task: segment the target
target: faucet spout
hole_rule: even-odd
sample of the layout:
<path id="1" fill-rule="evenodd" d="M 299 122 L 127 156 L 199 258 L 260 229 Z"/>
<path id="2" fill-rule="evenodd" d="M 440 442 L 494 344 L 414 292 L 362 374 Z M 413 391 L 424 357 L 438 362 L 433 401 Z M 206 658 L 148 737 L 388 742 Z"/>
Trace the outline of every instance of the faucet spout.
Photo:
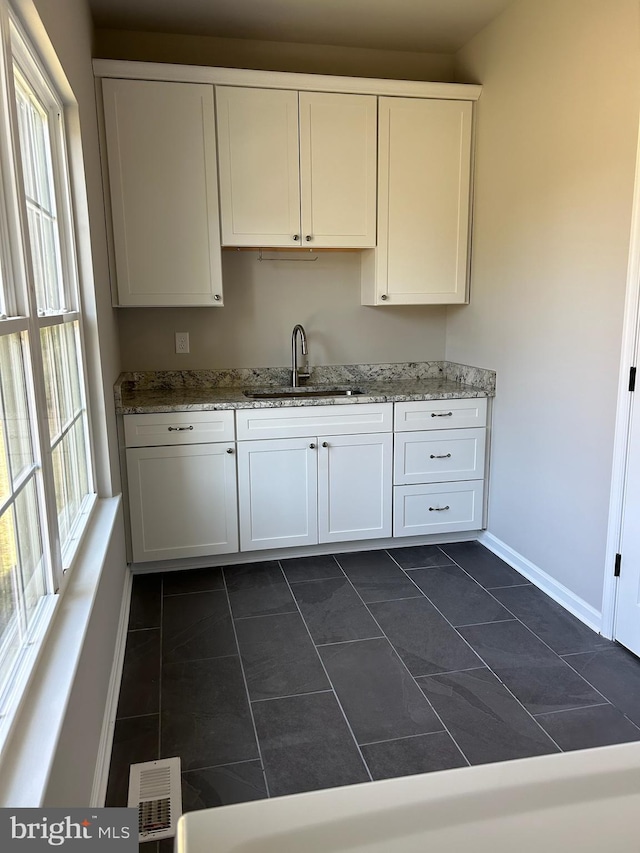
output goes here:
<path id="1" fill-rule="evenodd" d="M 305 380 L 309 378 L 310 374 L 308 362 L 308 358 L 305 359 L 304 371 L 298 365 L 298 355 L 297 338 L 300 337 L 301 353 L 305 358 L 308 354 L 306 335 L 303 325 L 295 324 L 292 334 L 292 350 L 291 373 L 291 379 L 292 387 L 298 387 L 301 380 Z"/>

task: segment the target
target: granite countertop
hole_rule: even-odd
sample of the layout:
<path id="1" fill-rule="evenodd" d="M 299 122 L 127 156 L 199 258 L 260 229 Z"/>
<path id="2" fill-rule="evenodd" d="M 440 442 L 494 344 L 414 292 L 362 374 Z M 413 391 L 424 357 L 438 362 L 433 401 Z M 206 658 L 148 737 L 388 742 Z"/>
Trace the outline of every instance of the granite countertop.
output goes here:
<path id="1" fill-rule="evenodd" d="M 310 380 L 303 387 L 358 387 L 365 393 L 352 396 L 300 397 L 281 399 L 252 399 L 245 396 L 245 391 L 290 386 L 290 374 L 287 368 L 139 372 L 121 374 L 114 388 L 117 414 L 139 414 L 184 411 L 289 407 L 415 401 L 439 399 L 484 397 L 495 396 L 495 371 L 446 362 L 423 362 L 419 363 L 326 366 L 313 368 Z"/>

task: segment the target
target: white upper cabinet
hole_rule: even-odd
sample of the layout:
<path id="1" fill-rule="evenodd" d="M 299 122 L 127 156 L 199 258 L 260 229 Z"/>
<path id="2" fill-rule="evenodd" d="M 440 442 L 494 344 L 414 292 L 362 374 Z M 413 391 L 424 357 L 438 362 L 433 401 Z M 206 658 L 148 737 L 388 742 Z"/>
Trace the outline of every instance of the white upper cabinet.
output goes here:
<path id="1" fill-rule="evenodd" d="M 106 147 L 112 217 L 117 297 L 115 303 L 122 306 L 222 306 L 222 289 L 213 86 L 206 84 L 117 79 L 104 79 L 103 84 Z"/>
<path id="2" fill-rule="evenodd" d="M 473 106 L 471 101 L 380 97 L 379 101 L 378 154 L 378 248 L 362 261 L 362 302 L 369 305 L 449 304 L 468 302 L 468 266 L 472 124 Z"/>
<path id="3" fill-rule="evenodd" d="M 216 90 L 219 149 L 220 193 L 223 244 L 231 246 L 308 247 L 374 247 L 376 237 L 376 96 L 336 94 L 219 86 Z"/>

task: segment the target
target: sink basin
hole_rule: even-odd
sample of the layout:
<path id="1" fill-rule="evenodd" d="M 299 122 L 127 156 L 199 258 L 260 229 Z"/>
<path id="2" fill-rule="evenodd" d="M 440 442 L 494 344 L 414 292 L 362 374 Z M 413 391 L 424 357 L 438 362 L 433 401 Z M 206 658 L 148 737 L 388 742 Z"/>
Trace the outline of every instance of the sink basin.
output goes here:
<path id="1" fill-rule="evenodd" d="M 287 386 L 275 386 L 271 388 L 260 388 L 244 391 L 244 396 L 250 399 L 273 399 L 306 398 L 338 397 L 353 396 L 361 395 L 367 392 L 361 388 L 350 386 L 301 386 L 296 388 Z"/>

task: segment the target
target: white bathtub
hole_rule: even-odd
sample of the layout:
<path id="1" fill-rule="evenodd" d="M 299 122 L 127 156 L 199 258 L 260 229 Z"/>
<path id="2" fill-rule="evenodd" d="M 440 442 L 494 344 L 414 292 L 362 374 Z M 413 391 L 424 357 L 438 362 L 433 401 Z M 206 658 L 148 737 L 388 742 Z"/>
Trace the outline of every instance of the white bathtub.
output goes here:
<path id="1" fill-rule="evenodd" d="M 640 849 L 640 742 L 368 783 L 189 813 L 179 820 L 177 853 L 330 853 L 334 851 L 361 851 L 365 853 L 485 853 L 575 853 L 638 853 Z"/>

